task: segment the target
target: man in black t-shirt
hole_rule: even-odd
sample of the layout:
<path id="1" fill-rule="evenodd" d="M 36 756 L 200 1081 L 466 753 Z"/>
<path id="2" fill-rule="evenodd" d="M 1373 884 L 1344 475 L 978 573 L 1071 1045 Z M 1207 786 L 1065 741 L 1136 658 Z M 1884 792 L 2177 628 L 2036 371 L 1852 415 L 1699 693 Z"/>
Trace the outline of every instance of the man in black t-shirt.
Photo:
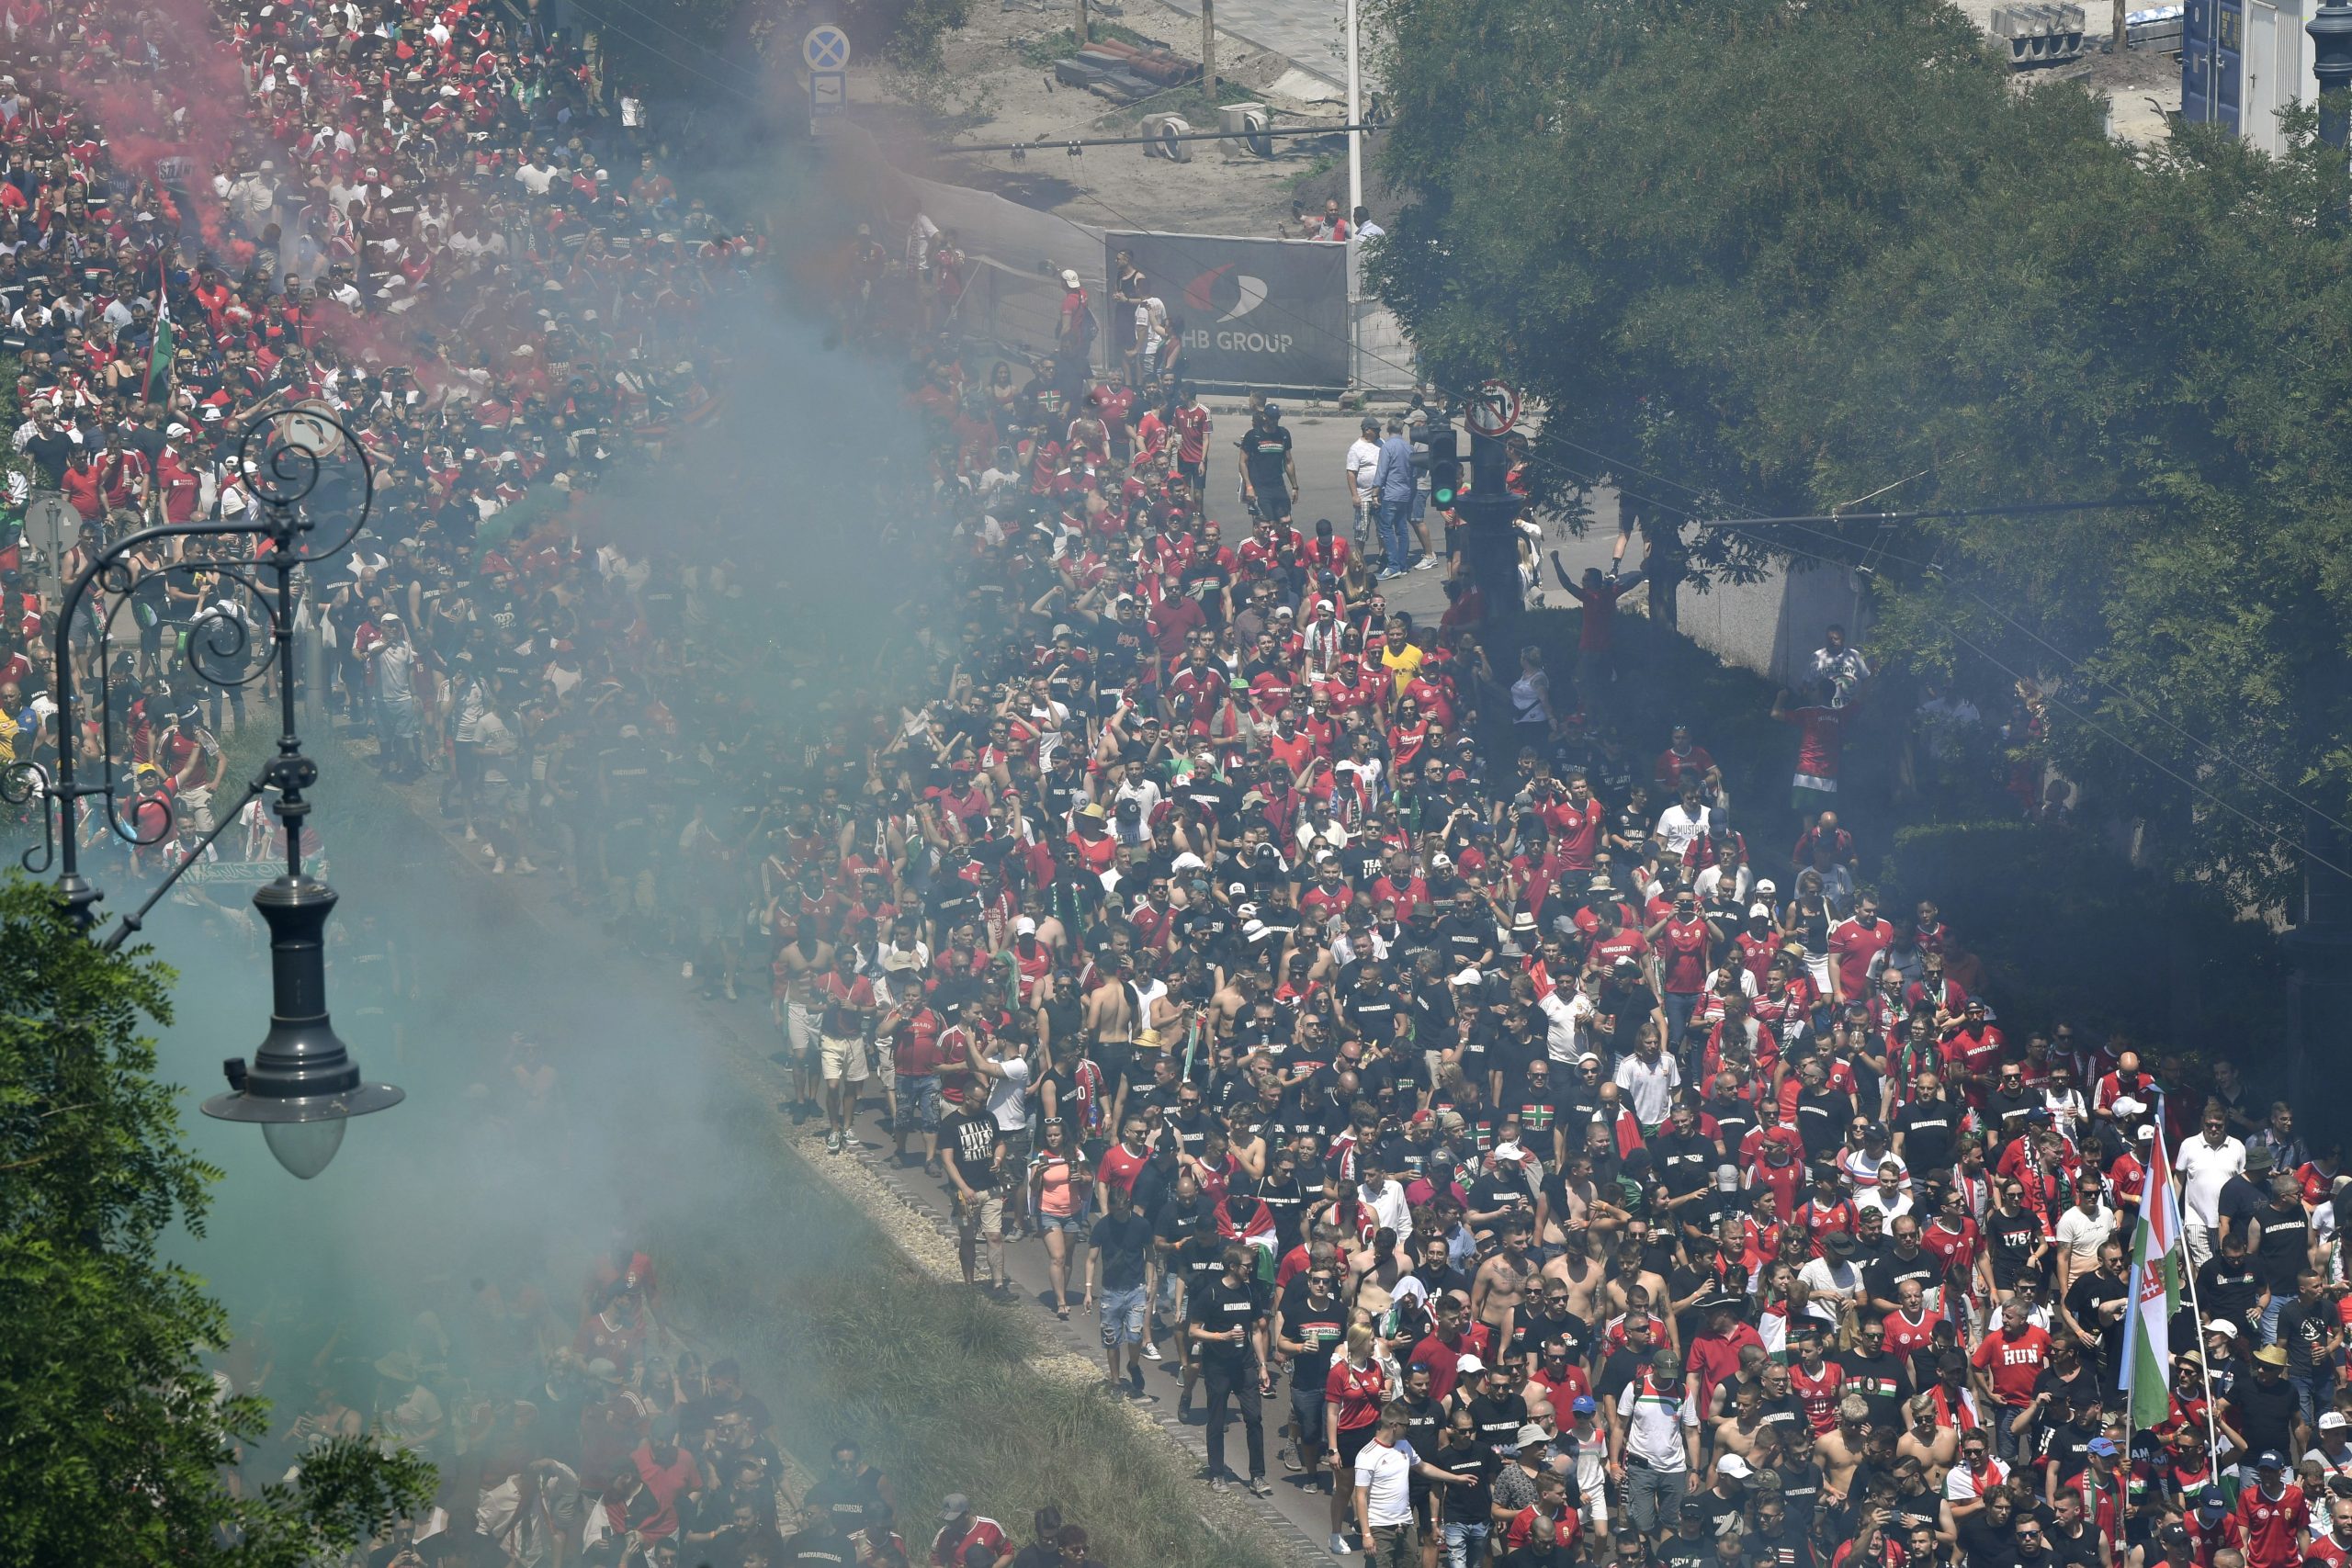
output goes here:
<path id="1" fill-rule="evenodd" d="M 1236 1243 L 1224 1248 L 1218 1274 L 1188 1291 L 1186 1332 L 1207 1392 L 1206 1430 L 1207 1471 L 1213 1486 L 1221 1489 L 1232 1480 L 1225 1462 L 1225 1425 L 1228 1407 L 1237 1404 L 1245 1429 L 1250 1465 L 1247 1484 L 1253 1495 L 1268 1496 L 1259 1375 L 1264 1359 L 1265 1316 L 1248 1272 L 1253 1254 L 1250 1248 Z"/>
<path id="2" fill-rule="evenodd" d="M 958 1224 L 959 1257 L 966 1286 L 976 1284 L 977 1242 L 983 1230 L 989 1237 L 992 1269 L 989 1289 L 993 1292 L 1012 1288 L 1004 1253 L 1003 1225 L 1004 1203 L 1001 1184 L 1003 1147 L 998 1125 L 980 1093 L 969 1093 L 955 1113 L 943 1121 L 939 1132 L 941 1158 L 954 1190 L 954 1205 Z"/>
<path id="3" fill-rule="evenodd" d="M 1151 1224 L 1135 1210 L 1130 1190 L 1114 1182 L 1105 1184 L 1109 1201 L 1108 1211 L 1092 1227 L 1086 1262 L 1084 1302 L 1094 1303 L 1098 1270 L 1102 1282 L 1101 1327 L 1113 1388 L 1121 1385 L 1120 1347 L 1126 1347 L 1125 1386 L 1138 1396 L 1145 1391 L 1140 1354 L 1148 1331 L 1147 1261 L 1155 1240 Z"/>
<path id="4" fill-rule="evenodd" d="M 1286 1468 L 1303 1471 L 1324 1452 L 1326 1415 L 1325 1386 L 1335 1347 L 1344 1339 L 1350 1317 L 1337 1292 L 1338 1268 L 1330 1263 L 1313 1264 L 1283 1291 L 1273 1331 L 1276 1357 L 1288 1359 L 1292 1378 L 1292 1420 L 1285 1426 L 1283 1458 Z"/>
<path id="5" fill-rule="evenodd" d="M 2097 1268 L 2075 1277 L 2062 1304 L 2066 1316 L 2076 1334 L 2097 1355 L 2102 1390 L 2110 1394 L 2120 1390 L 2123 1331 L 2128 1289 L 2124 1276 L 2122 1247 L 2112 1239 L 2099 1247 Z"/>
<path id="6" fill-rule="evenodd" d="M 1287 525 L 1291 519 L 1292 499 L 1298 490 L 1291 432 L 1282 426 L 1280 405 L 1269 402 L 1262 407 L 1252 424 L 1237 444 L 1240 451 L 1245 500 L 1250 503 L 1255 516 Z"/>

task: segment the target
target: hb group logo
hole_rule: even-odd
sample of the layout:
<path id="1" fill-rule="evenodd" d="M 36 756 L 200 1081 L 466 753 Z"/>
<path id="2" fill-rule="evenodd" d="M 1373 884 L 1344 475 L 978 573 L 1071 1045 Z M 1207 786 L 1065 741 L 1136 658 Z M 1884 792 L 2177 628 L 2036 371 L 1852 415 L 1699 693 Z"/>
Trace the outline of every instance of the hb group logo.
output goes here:
<path id="1" fill-rule="evenodd" d="M 1193 311 L 1204 313 L 1217 310 L 1220 297 L 1229 298 L 1231 303 L 1214 318 L 1219 325 L 1248 316 L 1265 303 L 1269 290 L 1265 279 L 1239 272 L 1238 264 L 1229 263 L 1201 273 L 1187 285 L 1184 293 L 1185 303 Z"/>
<path id="2" fill-rule="evenodd" d="M 1178 318 L 1187 378 L 1202 385 L 1306 387 L 1345 386 L 1348 373 L 1346 247 L 1317 243 L 1219 236 L 1138 233 L 1106 234 L 1114 277 L 1117 251 L 1126 251 Z"/>

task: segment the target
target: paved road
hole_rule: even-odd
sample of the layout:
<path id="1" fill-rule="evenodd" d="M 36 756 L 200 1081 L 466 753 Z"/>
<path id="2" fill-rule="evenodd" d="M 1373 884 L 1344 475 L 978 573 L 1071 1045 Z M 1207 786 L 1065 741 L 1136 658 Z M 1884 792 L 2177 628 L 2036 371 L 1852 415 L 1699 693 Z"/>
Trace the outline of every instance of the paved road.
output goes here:
<path id="1" fill-rule="evenodd" d="M 1296 67 L 1318 78 L 1339 96 L 1345 90 L 1344 0 L 1213 0 L 1217 30 L 1259 48 L 1284 54 Z M 1199 0 L 1160 0 L 1169 8 L 1196 21 L 1200 12 Z M 1134 19 L 1148 32 L 1152 28 L 1139 18 L 1150 9 L 1146 6 Z M 1368 27 L 1362 38 L 1368 52 Z M 1184 37 L 1197 39 L 1196 28 Z"/>
<path id="2" fill-rule="evenodd" d="M 1285 411 L 1283 423 L 1292 430 L 1302 494 L 1295 500 L 1294 525 L 1311 537 L 1317 519 L 1329 517 L 1342 533 L 1350 525 L 1350 507 L 1343 477 L 1345 453 L 1357 435 L 1362 415 L 1338 411 L 1308 413 Z M 1238 493 L 1233 444 L 1247 425 L 1242 405 L 1210 401 L 1216 422 L 1207 501 L 1224 543 L 1231 547 L 1250 536 L 1250 520 Z M 1589 564 L 1607 568 L 1615 538 L 1617 499 L 1613 490 L 1596 491 L 1592 503 L 1595 524 L 1580 540 L 1556 521 L 1545 525 L 1545 549 L 1557 549 L 1572 575 Z M 1442 586 L 1442 570 L 1430 570 L 1381 585 L 1389 606 L 1411 612 L 1417 620 L 1442 616 L 1447 607 Z M 1638 565 L 1640 546 L 1634 541 L 1630 565 Z M 1562 600 L 1555 585 L 1549 588 L 1551 604 Z"/>

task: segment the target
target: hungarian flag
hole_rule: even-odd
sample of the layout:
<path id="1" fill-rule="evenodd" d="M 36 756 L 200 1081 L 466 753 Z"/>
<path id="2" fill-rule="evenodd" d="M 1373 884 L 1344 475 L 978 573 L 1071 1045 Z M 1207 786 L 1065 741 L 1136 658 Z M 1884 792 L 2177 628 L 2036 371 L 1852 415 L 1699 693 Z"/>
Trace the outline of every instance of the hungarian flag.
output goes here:
<path id="1" fill-rule="evenodd" d="M 169 317 L 159 311 L 155 325 L 154 339 L 142 395 L 149 401 L 160 400 L 169 389 L 175 349 L 175 335 Z"/>
<path id="2" fill-rule="evenodd" d="M 2134 1428 L 2143 1430 L 2161 1425 L 2169 1412 L 2168 1371 L 2170 1364 L 2169 1324 L 2178 1306 L 2185 1265 L 2179 1209 L 2163 1135 L 2162 1100 L 2157 1101 L 2157 1136 L 2151 1141 L 2143 1209 L 2128 1278 L 2129 1292 L 2124 1329 L 2122 1382 Z"/>

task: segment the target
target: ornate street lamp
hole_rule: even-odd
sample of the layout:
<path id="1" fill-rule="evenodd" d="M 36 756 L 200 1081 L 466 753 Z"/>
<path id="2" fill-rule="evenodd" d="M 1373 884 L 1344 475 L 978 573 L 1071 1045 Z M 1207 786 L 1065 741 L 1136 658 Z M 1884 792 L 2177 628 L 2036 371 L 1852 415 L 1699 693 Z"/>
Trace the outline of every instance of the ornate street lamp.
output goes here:
<path id="1" fill-rule="evenodd" d="M 207 1116 L 260 1124 L 272 1156 L 299 1179 L 316 1177 L 338 1150 L 348 1119 L 399 1104 L 402 1089 L 368 1081 L 332 1026 L 325 1001 L 324 926 L 337 900 L 333 889 L 303 870 L 303 831 L 317 772 L 296 734 L 295 570 L 341 554 L 365 527 L 372 502 L 372 470 L 365 449 L 327 404 L 308 401 L 260 415 L 240 435 L 235 466 L 254 503 L 241 516 L 136 529 L 100 549 L 64 589 L 54 631 L 55 776 L 36 762 L 17 762 L 0 773 L 0 797 L 20 806 L 41 795 L 45 841 L 25 852 L 23 865 L 37 875 L 57 865 L 56 891 L 71 919 L 90 932 L 103 895 L 82 876 L 77 862 L 84 799 L 100 801 L 106 827 L 134 848 L 157 844 L 174 830 L 174 807 L 166 795 L 132 794 L 127 820 L 107 704 L 112 671 L 111 611 L 98 620 L 99 688 L 95 696 L 106 763 L 98 783 L 81 777 L 71 637 L 84 600 L 94 584 L 119 603 L 144 579 L 164 573 L 212 573 L 265 615 L 270 642 L 257 661 L 248 618 L 223 597 L 187 627 L 186 664 L 203 682 L 220 687 L 251 685 L 275 666 L 279 672 L 281 731 L 276 754 L 146 899 L 99 942 L 109 953 L 120 945 L 245 807 L 268 790 L 286 838 L 286 871 L 255 892 L 253 903 L 270 932 L 274 996 L 271 1026 L 250 1061 L 235 1057 L 223 1064 L 231 1090 L 202 1103 Z M 195 560 L 148 568 L 133 558 L 151 542 L 189 537 L 255 538 L 261 549 L 253 562 Z"/>

